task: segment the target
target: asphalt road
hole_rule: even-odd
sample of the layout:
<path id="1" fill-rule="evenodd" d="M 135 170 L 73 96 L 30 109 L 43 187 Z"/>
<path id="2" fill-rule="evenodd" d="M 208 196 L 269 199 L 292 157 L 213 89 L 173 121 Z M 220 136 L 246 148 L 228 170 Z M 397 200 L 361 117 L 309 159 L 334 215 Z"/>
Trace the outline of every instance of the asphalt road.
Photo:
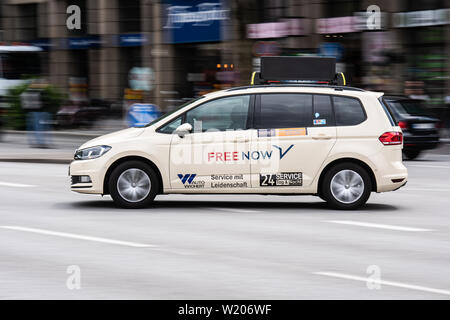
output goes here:
<path id="1" fill-rule="evenodd" d="M 389 299 L 450 299 L 450 155 L 447 148 L 438 153 L 428 154 L 419 161 L 407 161 L 410 177 L 408 186 L 395 192 L 372 195 L 365 209 L 350 212 L 329 210 L 319 198 L 307 196 L 158 196 L 154 207 L 141 210 L 116 209 L 109 197 L 81 195 L 70 192 L 66 165 L 0 162 L 0 299 Z"/>

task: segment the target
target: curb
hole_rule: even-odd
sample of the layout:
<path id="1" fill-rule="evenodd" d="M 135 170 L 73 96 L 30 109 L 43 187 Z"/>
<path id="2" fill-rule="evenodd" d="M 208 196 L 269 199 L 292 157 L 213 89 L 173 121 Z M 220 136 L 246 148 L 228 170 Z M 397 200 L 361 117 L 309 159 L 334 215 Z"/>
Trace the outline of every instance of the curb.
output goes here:
<path id="1" fill-rule="evenodd" d="M 10 162 L 29 163 L 37 163 L 56 164 L 70 164 L 72 161 L 72 159 L 47 159 L 31 158 L 27 159 L 19 158 L 3 158 L 5 159 L 0 158 L 0 162 Z"/>
<path id="2" fill-rule="evenodd" d="M 63 132 L 53 131 L 42 131 L 42 133 L 47 134 L 49 134 L 53 136 L 66 137 L 71 137 L 86 138 L 90 139 L 91 138 L 95 138 L 106 134 L 110 132 L 99 133 L 101 132 L 93 133 L 89 133 L 67 132 L 61 131 Z M 2 132 L 3 134 L 20 135 L 25 135 L 29 132 L 25 131 L 15 130 L 3 130 Z"/>

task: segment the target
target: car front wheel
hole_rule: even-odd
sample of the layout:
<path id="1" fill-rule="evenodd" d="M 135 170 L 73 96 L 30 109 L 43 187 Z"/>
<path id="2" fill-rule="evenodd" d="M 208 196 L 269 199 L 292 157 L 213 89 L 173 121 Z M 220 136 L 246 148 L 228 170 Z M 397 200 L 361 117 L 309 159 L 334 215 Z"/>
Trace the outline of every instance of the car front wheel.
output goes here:
<path id="1" fill-rule="evenodd" d="M 128 161 L 116 167 L 111 174 L 109 181 L 109 188 L 111 196 L 117 205 L 124 208 L 144 208 L 151 204 L 159 189 L 159 183 L 156 175 L 153 169 L 148 165 L 139 161 Z"/>
<path id="2" fill-rule="evenodd" d="M 333 167 L 329 170 L 325 174 L 322 186 L 322 194 L 324 198 L 330 206 L 336 209 L 351 210 L 359 208 L 366 203 L 370 195 L 372 188 L 371 180 L 369 175 L 365 169 L 358 165 L 353 163 L 342 163 Z"/>

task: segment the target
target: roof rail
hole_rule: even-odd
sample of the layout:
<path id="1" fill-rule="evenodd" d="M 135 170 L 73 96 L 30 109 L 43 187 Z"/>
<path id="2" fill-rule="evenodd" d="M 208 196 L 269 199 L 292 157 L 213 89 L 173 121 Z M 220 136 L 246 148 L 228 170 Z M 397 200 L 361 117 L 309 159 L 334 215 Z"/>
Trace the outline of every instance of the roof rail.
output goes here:
<path id="1" fill-rule="evenodd" d="M 241 90 L 256 88 L 267 88 L 294 87 L 303 87 L 322 88 L 335 89 L 336 91 L 340 91 L 344 90 L 353 91 L 365 92 L 365 90 L 360 88 L 343 86 L 330 85 L 312 84 L 264 84 L 262 85 L 255 85 L 243 86 L 231 88 L 226 90 L 227 92 Z"/>

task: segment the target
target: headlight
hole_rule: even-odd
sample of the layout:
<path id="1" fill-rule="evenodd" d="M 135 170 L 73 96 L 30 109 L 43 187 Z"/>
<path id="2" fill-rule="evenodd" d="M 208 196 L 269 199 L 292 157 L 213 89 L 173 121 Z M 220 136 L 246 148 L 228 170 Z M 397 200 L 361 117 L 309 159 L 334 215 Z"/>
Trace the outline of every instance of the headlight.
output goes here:
<path id="1" fill-rule="evenodd" d="M 104 146 L 97 146 L 79 150 L 77 150 L 74 156 L 75 161 L 76 160 L 86 160 L 98 158 L 107 152 L 111 149 L 111 148 L 112 147 L 103 145 Z"/>

